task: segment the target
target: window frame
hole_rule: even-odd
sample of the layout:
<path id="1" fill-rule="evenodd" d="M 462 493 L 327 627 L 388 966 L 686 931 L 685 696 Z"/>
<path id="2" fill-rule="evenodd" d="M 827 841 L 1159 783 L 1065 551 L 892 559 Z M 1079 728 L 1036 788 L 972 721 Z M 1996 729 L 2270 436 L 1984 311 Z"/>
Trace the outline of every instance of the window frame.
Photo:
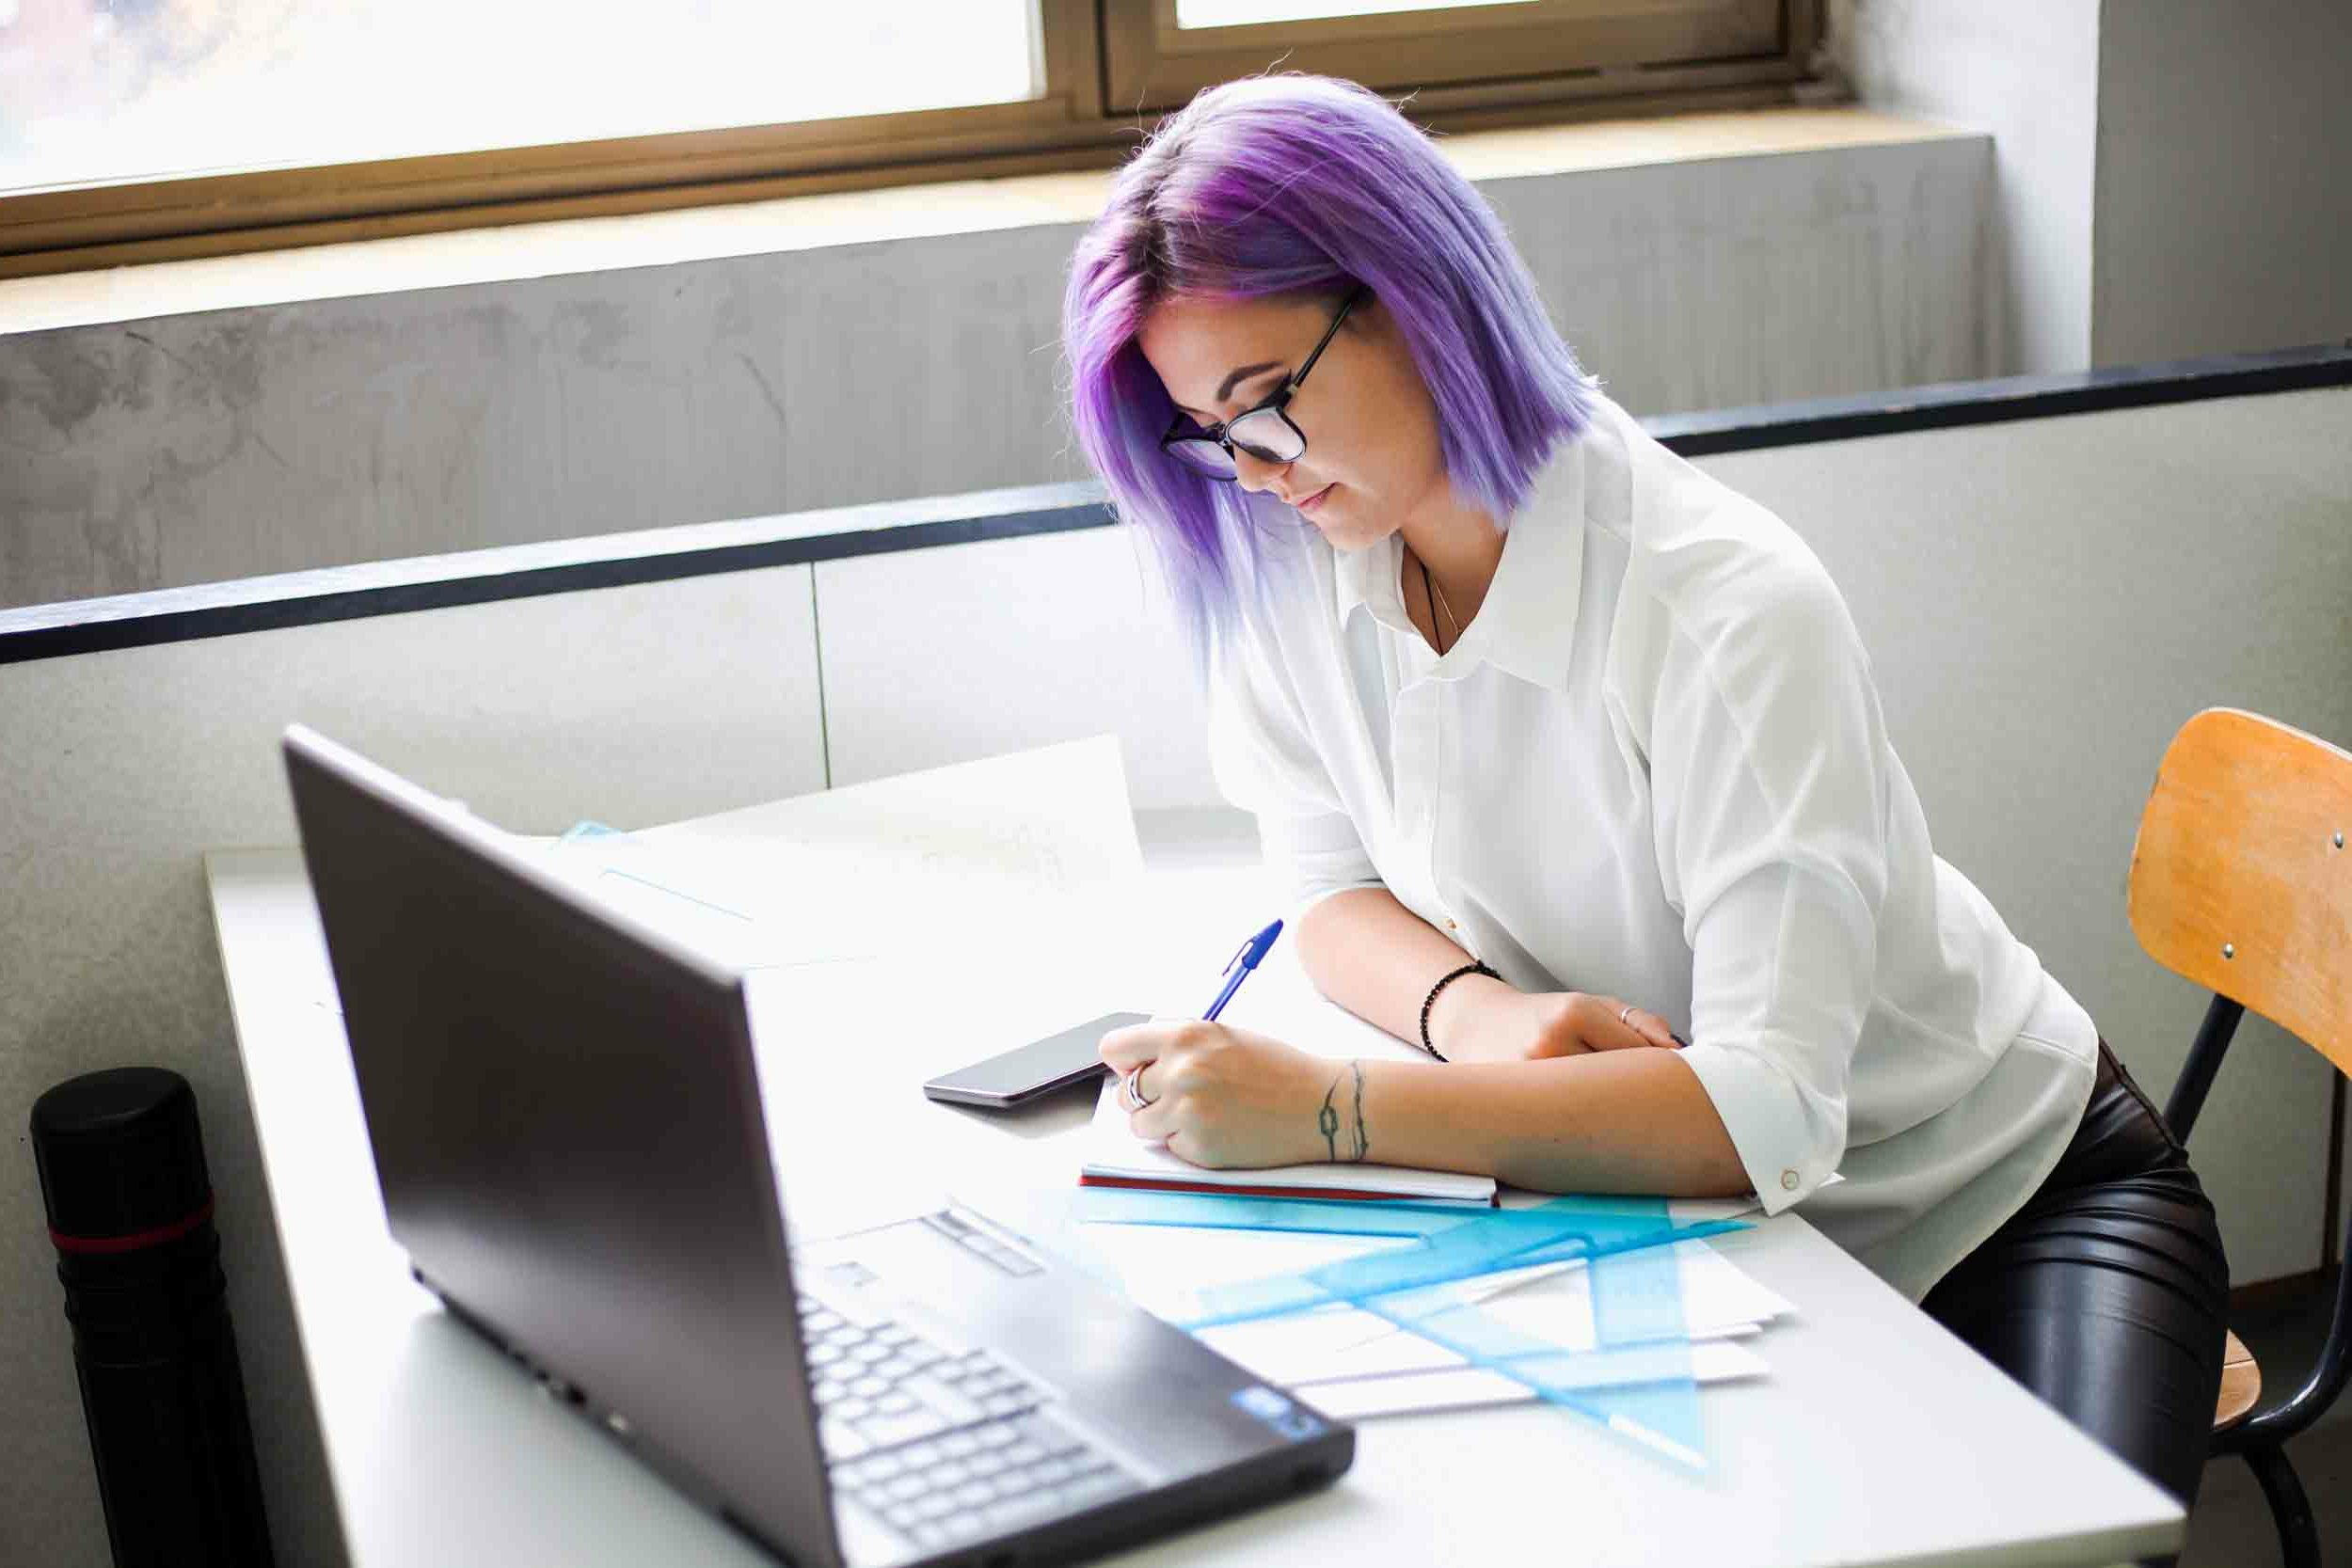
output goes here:
<path id="1" fill-rule="evenodd" d="M 1539 105 L 1605 98 L 1636 98 L 1678 87 L 1793 81 L 1808 60 L 1818 34 L 1818 8 L 1783 0 L 1523 0 L 1424 13 L 1405 12 L 1181 30 L 1176 22 L 1180 0 L 1104 0 L 1104 92 L 1110 102 L 1145 111 L 1172 109 L 1204 87 L 1259 71 L 1279 55 L 1285 68 L 1346 77 L 1383 91 L 1411 90 L 1450 106 Z"/>
<path id="2" fill-rule="evenodd" d="M 1034 101 L 217 175 L 84 185 L 0 196 L 0 278 L 454 230 L 658 211 L 892 185 L 1112 166 L 1124 158 L 1160 113 L 1190 96 L 1190 87 L 1158 87 L 1170 101 L 1115 108 L 1119 64 L 1163 58 L 1155 31 L 1173 24 L 1175 0 L 1037 0 L 1044 92 Z M 1354 32 L 1319 22 L 1216 29 L 1215 47 L 1182 56 L 1201 85 L 1269 67 L 1352 74 L 1384 93 L 1415 88 L 1413 119 L 1437 130 L 1788 103 L 1819 39 L 1821 0 L 1647 0 L 1646 8 L 1768 6 L 1782 13 L 1782 46 L 1772 54 L 1682 65 L 1613 57 L 1610 65 L 1501 81 L 1445 76 L 1459 58 L 1430 56 L 1432 30 L 1396 28 L 1410 16 L 1353 19 Z M 1549 18 L 1559 6 L 1595 13 L 1644 8 L 1644 0 L 1538 0 Z M 1375 55 L 1365 55 L 1360 24 L 1375 22 Z M 1374 72 L 1341 66 L 1388 61 Z"/>

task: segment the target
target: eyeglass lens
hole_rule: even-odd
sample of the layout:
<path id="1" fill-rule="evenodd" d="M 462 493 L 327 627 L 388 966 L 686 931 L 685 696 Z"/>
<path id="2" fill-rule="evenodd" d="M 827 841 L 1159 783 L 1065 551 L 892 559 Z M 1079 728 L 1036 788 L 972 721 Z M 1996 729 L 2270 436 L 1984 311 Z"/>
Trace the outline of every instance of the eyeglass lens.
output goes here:
<path id="1" fill-rule="evenodd" d="M 1244 414 L 1226 426 L 1226 435 L 1233 446 L 1265 462 L 1279 464 L 1294 462 L 1304 452 L 1305 440 L 1298 431 L 1276 410 L 1266 409 Z M 1168 443 L 1167 450 L 1195 468 L 1218 477 L 1232 477 L 1238 470 L 1232 454 L 1217 440 L 1203 438 L 1179 438 Z"/>

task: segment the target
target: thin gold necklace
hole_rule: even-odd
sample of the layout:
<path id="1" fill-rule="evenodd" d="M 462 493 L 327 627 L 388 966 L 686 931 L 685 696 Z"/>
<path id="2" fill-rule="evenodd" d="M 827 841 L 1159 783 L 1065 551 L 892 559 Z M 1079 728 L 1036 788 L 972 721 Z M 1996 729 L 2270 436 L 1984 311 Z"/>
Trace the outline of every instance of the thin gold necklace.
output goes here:
<path id="1" fill-rule="evenodd" d="M 1433 610 L 1433 629 L 1443 635 L 1443 626 L 1436 619 L 1439 611 L 1454 626 L 1453 641 L 1457 642 L 1461 632 L 1460 623 L 1444 599 L 1441 590 L 1436 586 L 1425 562 L 1417 558 L 1424 582 L 1425 597 L 1431 602 Z M 1448 649 L 1442 643 L 1437 650 L 1441 657 Z"/>

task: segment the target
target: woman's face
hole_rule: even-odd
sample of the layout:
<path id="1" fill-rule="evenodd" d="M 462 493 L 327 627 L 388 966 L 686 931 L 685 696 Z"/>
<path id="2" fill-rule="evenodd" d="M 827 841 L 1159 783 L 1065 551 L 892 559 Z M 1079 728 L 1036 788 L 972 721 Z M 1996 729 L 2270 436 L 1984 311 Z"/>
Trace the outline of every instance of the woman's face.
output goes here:
<path id="1" fill-rule="evenodd" d="M 1376 299 L 1364 299 L 1352 309 L 1285 410 L 1308 440 L 1301 457 L 1285 466 L 1236 451 L 1237 483 L 1290 502 L 1338 548 L 1354 551 L 1380 542 L 1426 506 L 1445 507 L 1449 499 L 1434 406 L 1393 318 Z M 1330 324 L 1338 300 L 1297 296 L 1231 301 L 1183 295 L 1167 298 L 1145 320 L 1138 345 L 1177 406 L 1201 426 L 1219 424 L 1264 401 L 1295 372 Z"/>

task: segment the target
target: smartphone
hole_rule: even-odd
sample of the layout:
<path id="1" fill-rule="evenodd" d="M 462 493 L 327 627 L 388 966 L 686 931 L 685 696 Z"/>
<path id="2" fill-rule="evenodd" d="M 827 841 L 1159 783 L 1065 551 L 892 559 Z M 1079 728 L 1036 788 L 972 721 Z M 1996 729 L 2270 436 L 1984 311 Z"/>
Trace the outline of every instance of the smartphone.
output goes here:
<path id="1" fill-rule="evenodd" d="M 1107 1070 L 1099 1054 L 1099 1041 L 1112 1030 L 1148 1021 L 1150 1014 L 1117 1011 L 926 1082 L 924 1094 L 936 1101 L 1000 1108 L 1018 1105 L 1097 1077 Z"/>

